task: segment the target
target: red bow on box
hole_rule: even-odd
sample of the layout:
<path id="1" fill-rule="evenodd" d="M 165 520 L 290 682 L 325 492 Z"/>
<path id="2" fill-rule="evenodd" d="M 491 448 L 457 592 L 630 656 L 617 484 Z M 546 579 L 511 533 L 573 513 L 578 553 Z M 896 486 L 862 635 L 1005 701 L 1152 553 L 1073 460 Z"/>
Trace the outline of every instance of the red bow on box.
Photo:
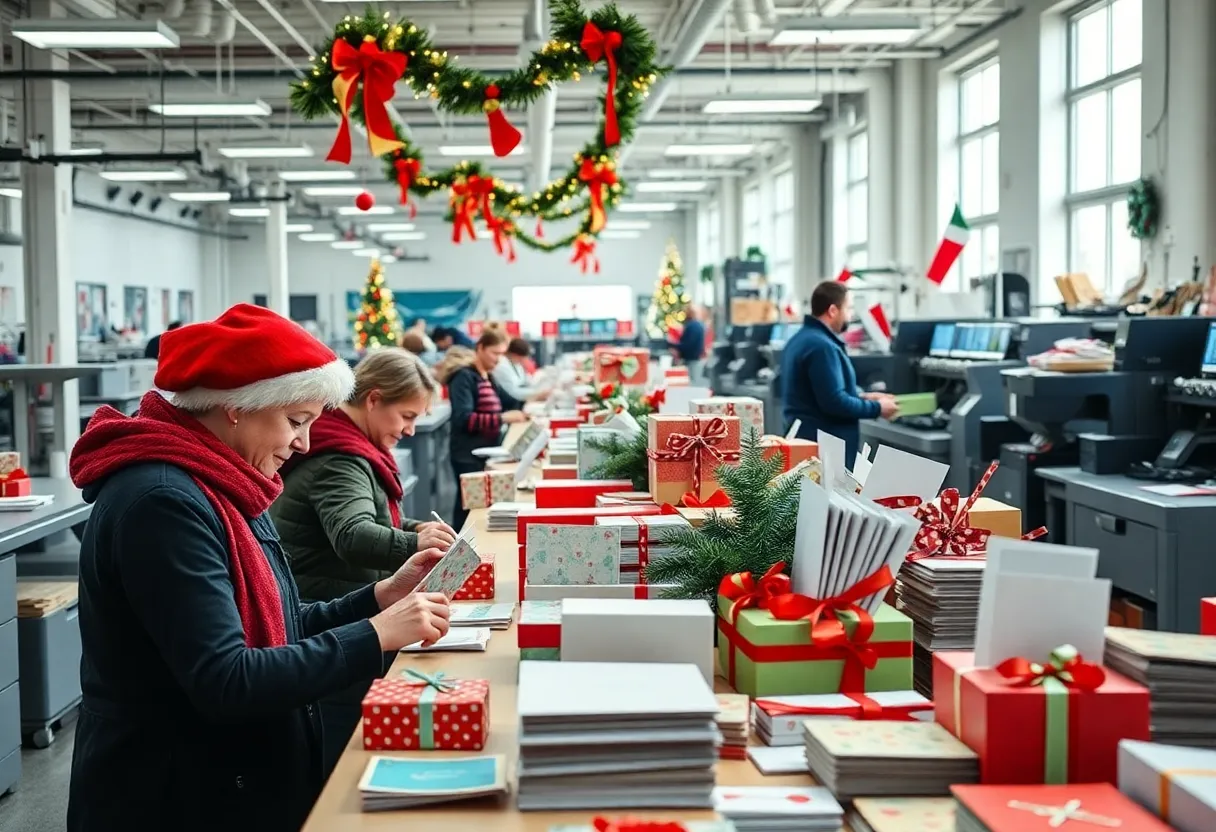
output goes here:
<path id="1" fill-rule="evenodd" d="M 730 619 L 732 624 L 736 622 L 741 611 L 748 608 L 767 609 L 772 599 L 788 594 L 791 586 L 789 576 L 782 573 L 786 564 L 782 562 L 778 562 L 769 568 L 757 582 L 751 572 L 739 572 L 725 576 L 720 583 L 718 593 L 731 600 Z"/>
<path id="2" fill-rule="evenodd" d="M 685 492 L 681 499 L 681 503 L 684 507 L 691 508 L 724 508 L 732 506 L 732 502 L 729 496 L 723 490 L 719 489 L 713 492 L 710 496 L 703 501 L 698 498 L 694 491 Z"/>
<path id="3" fill-rule="evenodd" d="M 668 821 L 650 821 L 628 818 L 613 820 L 601 817 L 595 817 L 592 822 L 593 829 L 597 832 L 687 832 L 687 827 L 680 822 Z"/>
<path id="4" fill-rule="evenodd" d="M 874 619 L 858 602 L 884 590 L 894 583 L 894 578 L 888 566 L 884 565 L 873 573 L 838 595 L 822 599 L 815 599 L 805 595 L 792 594 L 773 600 L 768 607 L 774 618 L 785 620 L 808 619 L 813 639 L 818 635 L 817 628 L 824 617 L 835 618 L 837 612 L 849 610 L 857 617 L 858 621 L 852 640 L 861 645 L 869 640 L 874 630 Z"/>
<path id="5" fill-rule="evenodd" d="M 724 450 L 717 447 L 727 436 L 727 424 L 721 417 L 713 417 L 703 422 L 699 417 L 693 417 L 694 432 L 690 434 L 672 433 L 667 437 L 665 449 L 648 449 L 647 453 L 650 458 L 659 461 L 692 461 L 692 492 L 699 494 L 701 489 L 703 457 L 708 457 L 721 463 L 739 460 L 740 452 Z"/>
<path id="6" fill-rule="evenodd" d="M 1040 685 L 1051 679 L 1057 680 L 1067 687 L 1085 691 L 1094 691 L 1105 682 L 1105 672 L 1100 665 L 1085 661 L 1074 646 L 1064 645 L 1052 651 L 1047 663 L 1032 662 L 1024 658 L 1016 657 L 1005 660 L 996 667 L 997 672 L 1008 680 L 1009 684 L 1016 686 Z"/>
<path id="7" fill-rule="evenodd" d="M 400 192 L 399 203 L 409 208 L 411 219 L 415 218 L 417 213 L 416 205 L 410 201 L 409 190 L 417 178 L 421 170 L 421 161 L 415 158 L 399 158 L 394 161 L 394 169 L 396 173 L 396 179 Z"/>
<path id="8" fill-rule="evenodd" d="M 387 112 L 387 107 L 394 95 L 396 81 L 402 77 L 407 65 L 407 57 L 403 52 L 383 51 L 373 39 L 366 39 L 356 48 L 341 37 L 333 41 L 331 64 L 337 74 L 331 85 L 341 113 L 339 130 L 326 160 L 350 164 L 352 152 L 349 115 L 361 79 L 363 87 L 363 112 L 371 154 L 378 157 L 402 147 L 403 143 L 397 139 L 396 130 Z"/>
<path id="9" fill-rule="evenodd" d="M 5 473 L 0 473 L 0 482 L 17 481 L 29 479 L 28 473 L 22 468 L 16 468 L 9 472 Z"/>

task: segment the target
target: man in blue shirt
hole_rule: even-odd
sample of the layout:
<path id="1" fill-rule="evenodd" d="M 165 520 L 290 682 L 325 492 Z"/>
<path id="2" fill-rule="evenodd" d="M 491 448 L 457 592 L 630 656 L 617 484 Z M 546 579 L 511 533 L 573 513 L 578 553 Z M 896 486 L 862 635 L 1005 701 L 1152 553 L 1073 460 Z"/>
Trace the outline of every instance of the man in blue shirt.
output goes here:
<path id="1" fill-rule="evenodd" d="M 704 363 L 703 358 L 705 350 L 705 327 L 700 319 L 701 315 L 699 307 L 691 304 L 686 308 L 686 319 L 678 343 L 675 347 L 676 352 L 682 363 L 687 369 L 690 383 L 695 384 L 701 379 Z"/>
<path id="2" fill-rule="evenodd" d="M 476 345 L 471 338 L 458 328 L 446 327 L 437 327 L 432 334 L 432 339 L 438 351 L 444 352 L 453 345 L 473 349 Z"/>
<path id="3" fill-rule="evenodd" d="M 858 423 L 861 419 L 894 418 L 898 413 L 898 405 L 892 395 L 875 393 L 862 393 L 858 390 L 855 371 L 839 336 L 846 328 L 851 316 L 851 296 L 844 284 L 828 279 L 816 287 L 811 298 L 811 314 L 805 317 L 803 326 L 785 345 L 782 359 L 783 413 L 787 429 L 796 420 L 802 420 L 797 437 L 815 441 L 819 429 L 843 439 L 846 445 L 846 464 L 851 464 L 860 444 Z"/>

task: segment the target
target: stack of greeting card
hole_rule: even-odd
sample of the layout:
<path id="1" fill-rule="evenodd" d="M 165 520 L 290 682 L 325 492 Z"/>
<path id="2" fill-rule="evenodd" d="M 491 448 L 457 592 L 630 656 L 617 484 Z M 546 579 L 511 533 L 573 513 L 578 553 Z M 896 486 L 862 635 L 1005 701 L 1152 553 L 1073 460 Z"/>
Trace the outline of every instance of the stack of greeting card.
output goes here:
<path id="1" fill-rule="evenodd" d="M 487 627 L 493 630 L 501 630 L 508 629 L 514 618 L 516 604 L 512 602 L 499 603 L 453 602 L 450 607 L 450 616 L 449 623 L 451 627 Z"/>
<path id="2" fill-rule="evenodd" d="M 709 809 L 720 737 L 714 721 L 719 709 L 712 689 L 695 665 L 523 661 L 519 669 L 517 709 L 520 717 L 518 808 L 547 811 L 684 808 Z"/>
<path id="3" fill-rule="evenodd" d="M 1105 623 L 1109 608 L 1110 581 L 1096 578 L 1098 551 L 994 538 L 989 543 L 977 628 L 975 652 L 939 652 L 934 654 L 935 718 L 980 755 L 983 783 L 1074 783 L 1115 782 L 1118 741 L 1125 738 L 1147 740 L 1149 735 L 1149 692 L 1145 687 L 1102 665 Z"/>
<path id="4" fill-rule="evenodd" d="M 678 514 L 651 516 L 626 517 L 618 516 L 596 518 L 595 526 L 618 529 L 620 533 L 620 582 L 645 584 L 645 568 L 650 562 L 668 556 L 672 550 L 666 541 L 667 531 L 677 528 L 688 528 L 688 522 Z"/>
<path id="5" fill-rule="evenodd" d="M 505 795 L 508 790 L 506 779 L 506 762 L 502 756 L 461 757 L 457 758 L 415 757 L 411 758 L 372 756 L 359 783 L 362 811 L 399 810 L 450 802 Z"/>
<path id="6" fill-rule="evenodd" d="M 955 832 L 1048 832 L 1060 828 L 1082 830 L 1116 829 L 1120 832 L 1170 832 L 1170 828 L 1106 782 L 1073 785 L 956 785 L 951 790 L 957 802 Z"/>
<path id="7" fill-rule="evenodd" d="M 723 739 L 723 743 L 719 751 L 719 756 L 724 759 L 745 760 L 749 737 L 749 698 L 745 694 L 721 693 L 716 695 L 720 710 L 716 722 Z"/>
<path id="8" fill-rule="evenodd" d="M 516 528 L 516 520 L 519 512 L 534 508 L 534 504 L 530 502 L 500 502 L 490 505 L 487 516 L 487 531 L 509 531 Z"/>
<path id="9" fill-rule="evenodd" d="M 1151 737 L 1154 741 L 1178 745 L 1216 748 L 1216 637 L 1109 627 L 1106 631 L 1106 664 L 1151 690 Z"/>
<path id="10" fill-rule="evenodd" d="M 824 720 L 805 723 L 805 751 L 810 774 L 841 800 L 857 796 L 934 796 L 947 794 L 952 784 L 977 782 L 979 778 L 978 756 L 937 723 L 916 721 L 848 721 Z"/>
<path id="11" fill-rule="evenodd" d="M 828 694 L 762 697 L 752 701 L 751 717 L 757 734 L 768 746 L 801 746 L 804 742 L 803 726 L 807 720 L 842 719 L 933 720 L 933 703 L 914 691 L 877 691 L 866 694 Z"/>
<path id="12" fill-rule="evenodd" d="M 524 574 L 520 577 L 527 582 L 520 584 L 521 598 L 528 598 L 527 585 L 601 585 L 621 583 L 621 549 L 619 529 L 590 525 L 531 524 L 527 527 Z"/>
<path id="13" fill-rule="evenodd" d="M 734 823 L 737 832 L 837 832 L 841 827 L 843 809 L 827 789 L 819 787 L 781 786 L 720 786 L 713 791 L 714 810 Z"/>
<path id="14" fill-rule="evenodd" d="M 951 797 L 893 797 L 889 798 L 859 798 L 853 801 L 851 810 L 846 817 L 852 832 L 954 832 L 956 801 Z"/>
<path id="15" fill-rule="evenodd" d="M 1181 832 L 1211 832 L 1216 829 L 1216 750 L 1125 740 L 1119 744 L 1118 786 L 1121 791 Z"/>

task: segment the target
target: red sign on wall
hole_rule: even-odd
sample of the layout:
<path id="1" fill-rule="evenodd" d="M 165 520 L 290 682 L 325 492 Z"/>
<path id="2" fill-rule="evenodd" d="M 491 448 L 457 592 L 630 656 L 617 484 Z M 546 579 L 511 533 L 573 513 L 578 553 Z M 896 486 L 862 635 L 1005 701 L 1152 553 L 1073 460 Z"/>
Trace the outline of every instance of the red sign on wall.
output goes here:
<path id="1" fill-rule="evenodd" d="M 544 321 L 542 324 L 542 336 L 546 338 L 556 338 L 558 333 L 558 321 Z"/>
<path id="2" fill-rule="evenodd" d="M 506 332 L 510 337 L 515 338 L 521 337 L 521 330 L 520 323 L 517 321 L 510 320 L 504 322 Z"/>
<path id="3" fill-rule="evenodd" d="M 482 320 L 469 320 L 466 325 L 469 336 L 474 339 L 479 338 L 484 330 L 484 325 L 486 323 Z"/>
<path id="4" fill-rule="evenodd" d="M 617 337 L 633 337 L 635 328 L 634 321 L 630 320 L 617 320 Z"/>

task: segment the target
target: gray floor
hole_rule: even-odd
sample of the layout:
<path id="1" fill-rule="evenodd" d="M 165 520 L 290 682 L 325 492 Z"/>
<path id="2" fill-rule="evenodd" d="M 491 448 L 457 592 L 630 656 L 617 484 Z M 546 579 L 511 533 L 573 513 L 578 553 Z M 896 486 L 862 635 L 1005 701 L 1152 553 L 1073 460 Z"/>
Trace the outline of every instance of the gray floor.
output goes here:
<path id="1" fill-rule="evenodd" d="M 50 747 L 43 749 L 24 748 L 22 752 L 22 778 L 15 792 L 0 798 L 0 832 L 64 832 L 66 825 L 67 800 L 74 740 L 75 725 L 74 716 L 66 720 L 61 731 L 57 733 Z"/>

